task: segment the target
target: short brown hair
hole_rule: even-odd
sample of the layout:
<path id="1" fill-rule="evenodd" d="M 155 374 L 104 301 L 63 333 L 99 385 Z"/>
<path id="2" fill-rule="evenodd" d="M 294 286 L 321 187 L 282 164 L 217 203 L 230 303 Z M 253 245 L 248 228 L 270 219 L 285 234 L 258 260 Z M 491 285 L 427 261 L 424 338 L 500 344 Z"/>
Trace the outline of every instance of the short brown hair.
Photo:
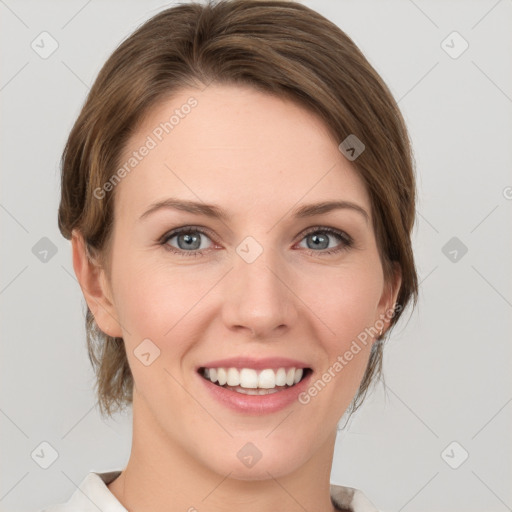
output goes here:
<path id="1" fill-rule="evenodd" d="M 397 303 L 400 307 L 390 321 L 390 328 L 395 324 L 410 301 L 417 302 L 418 285 L 410 237 L 415 217 L 415 182 L 412 150 L 403 118 L 389 89 L 352 40 L 336 25 L 305 5 L 286 0 L 222 0 L 205 3 L 187 3 L 168 8 L 148 20 L 118 46 L 102 68 L 69 135 L 62 157 L 61 198 L 58 214 L 59 230 L 69 240 L 74 229 L 82 232 L 89 255 L 97 255 L 109 276 L 109 245 L 112 233 L 114 191 L 101 200 L 93 193 L 111 178 L 120 164 L 120 157 L 129 139 L 150 109 L 184 87 L 203 87 L 213 81 L 223 84 L 247 86 L 292 100 L 318 115 L 340 143 L 352 133 L 365 144 L 365 151 L 351 163 L 366 185 L 371 201 L 375 234 L 386 282 L 392 277 L 393 265 L 400 267 L 402 278 Z M 100 331 L 88 307 L 86 321 L 88 352 L 96 374 L 97 395 L 101 413 L 109 415 L 131 403 L 133 382 L 122 338 L 111 337 Z M 382 376 L 382 336 L 373 344 L 367 368 L 352 406 L 352 413 L 362 402 L 375 376 Z"/>

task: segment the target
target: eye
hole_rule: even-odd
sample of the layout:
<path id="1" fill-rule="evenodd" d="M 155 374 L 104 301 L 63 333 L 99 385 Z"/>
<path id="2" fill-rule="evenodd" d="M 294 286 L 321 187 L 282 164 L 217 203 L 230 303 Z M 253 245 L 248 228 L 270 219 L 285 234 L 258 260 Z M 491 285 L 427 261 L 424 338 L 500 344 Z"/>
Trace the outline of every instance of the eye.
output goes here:
<path id="1" fill-rule="evenodd" d="M 350 249 L 353 245 L 353 239 L 347 234 L 342 231 L 336 229 L 325 227 L 315 227 L 308 231 L 302 240 L 306 241 L 307 252 L 312 255 L 316 253 L 321 255 L 328 254 L 333 254 Z M 338 245 L 332 245 L 331 242 L 333 239 L 338 241 Z M 301 247 L 305 247 L 302 244 Z"/>
<path id="2" fill-rule="evenodd" d="M 205 252 L 213 247 L 204 240 L 212 240 L 210 233 L 204 228 L 192 226 L 186 226 L 172 230 L 165 234 L 159 242 L 165 249 L 179 255 L 188 256 L 202 256 Z M 303 248 L 302 241 L 306 241 L 306 252 L 311 255 L 329 255 L 349 250 L 354 244 L 353 240 L 349 235 L 342 231 L 333 228 L 325 227 L 313 227 L 303 237 L 299 246 Z M 333 240 L 338 242 L 336 245 Z"/>
<path id="3" fill-rule="evenodd" d="M 164 235 L 160 242 L 166 249 L 172 252 L 187 256 L 201 256 L 203 251 L 210 248 L 203 243 L 205 238 L 210 239 L 206 230 L 190 226 L 176 229 Z M 176 246 L 169 244 L 174 238 Z"/>

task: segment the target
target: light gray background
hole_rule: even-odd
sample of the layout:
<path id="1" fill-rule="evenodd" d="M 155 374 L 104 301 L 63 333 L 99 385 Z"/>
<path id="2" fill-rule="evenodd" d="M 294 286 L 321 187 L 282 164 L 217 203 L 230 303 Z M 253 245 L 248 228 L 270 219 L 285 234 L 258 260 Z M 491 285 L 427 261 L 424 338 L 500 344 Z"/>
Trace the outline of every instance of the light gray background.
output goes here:
<path id="1" fill-rule="evenodd" d="M 512 415 L 511 357 L 512 303 L 511 268 L 512 152 L 511 1 L 316 1 L 304 1 L 336 23 L 352 37 L 392 90 L 407 121 L 416 154 L 419 195 L 414 243 L 421 285 L 419 309 L 397 327 L 386 344 L 384 366 L 387 394 L 380 385 L 338 438 L 331 482 L 360 488 L 382 511 L 512 511 L 511 419 Z M 28 511 L 68 499 L 87 472 L 122 468 L 128 459 L 131 439 L 131 418 L 126 415 L 105 423 L 99 418 L 92 389 L 94 380 L 85 349 L 84 301 L 73 272 L 70 245 L 58 232 L 59 160 L 68 133 L 101 66 L 120 41 L 145 20 L 168 5 L 158 1 L 0 1 L 2 59 L 0 80 L 2 177 L 0 198 L 1 246 L 0 300 L 2 317 L 0 422 L 1 442 L 0 510 Z M 49 58 L 43 60 L 30 46 L 42 31 L 48 31 L 60 46 Z M 455 30 L 469 43 L 469 48 L 455 60 L 446 53 L 440 43 Z M 58 459 L 47 469 L 40 468 L 30 455 L 45 440 L 58 452 Z M 58 250 L 45 264 L 31 250 L 42 237 L 47 236 Z M 441 250 L 455 236 L 469 251 L 453 263 Z M 456 469 L 449 467 L 461 462 L 465 449 L 470 457 Z M 443 455 L 445 448 L 454 441 L 458 443 Z M 447 41 L 457 51 L 461 43 Z"/>

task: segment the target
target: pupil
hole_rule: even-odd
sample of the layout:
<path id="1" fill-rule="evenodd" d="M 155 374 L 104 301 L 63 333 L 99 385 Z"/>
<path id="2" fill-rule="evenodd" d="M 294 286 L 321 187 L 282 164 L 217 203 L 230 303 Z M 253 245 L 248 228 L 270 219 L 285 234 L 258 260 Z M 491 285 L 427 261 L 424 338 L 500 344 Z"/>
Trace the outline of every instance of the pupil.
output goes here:
<path id="1" fill-rule="evenodd" d="M 329 238 L 324 235 L 317 235 L 315 234 L 310 237 L 314 242 L 314 247 L 318 248 L 319 247 L 323 249 L 327 248 L 328 246 L 328 239 Z M 309 248 L 314 248 L 310 246 Z"/>
<path id="2" fill-rule="evenodd" d="M 195 236 L 188 234 L 181 235 L 185 241 L 186 246 L 185 244 L 184 248 L 180 242 L 180 237 L 178 237 L 178 245 L 179 245 L 181 249 L 186 248 L 198 249 L 200 245 L 200 241 L 199 236 L 195 235 Z"/>

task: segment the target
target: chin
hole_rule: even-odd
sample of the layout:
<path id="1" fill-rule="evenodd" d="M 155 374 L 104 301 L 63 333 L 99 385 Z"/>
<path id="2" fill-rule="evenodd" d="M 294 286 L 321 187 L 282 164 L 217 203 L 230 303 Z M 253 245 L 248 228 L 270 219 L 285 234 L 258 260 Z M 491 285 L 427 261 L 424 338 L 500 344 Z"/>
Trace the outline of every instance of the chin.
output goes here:
<path id="1" fill-rule="evenodd" d="M 215 458 L 204 462 L 217 473 L 223 475 L 228 475 L 232 479 L 248 481 L 266 480 L 273 477 L 279 478 L 294 472 L 307 462 L 307 453 L 298 451 L 298 446 L 307 446 L 300 443 L 293 443 L 293 448 L 288 444 L 274 448 L 269 440 L 252 443 L 248 441 L 238 439 L 232 444 L 236 445 L 232 450 L 228 448 L 220 450 L 211 456 Z M 230 458 L 225 455 L 230 452 L 234 454 Z"/>

